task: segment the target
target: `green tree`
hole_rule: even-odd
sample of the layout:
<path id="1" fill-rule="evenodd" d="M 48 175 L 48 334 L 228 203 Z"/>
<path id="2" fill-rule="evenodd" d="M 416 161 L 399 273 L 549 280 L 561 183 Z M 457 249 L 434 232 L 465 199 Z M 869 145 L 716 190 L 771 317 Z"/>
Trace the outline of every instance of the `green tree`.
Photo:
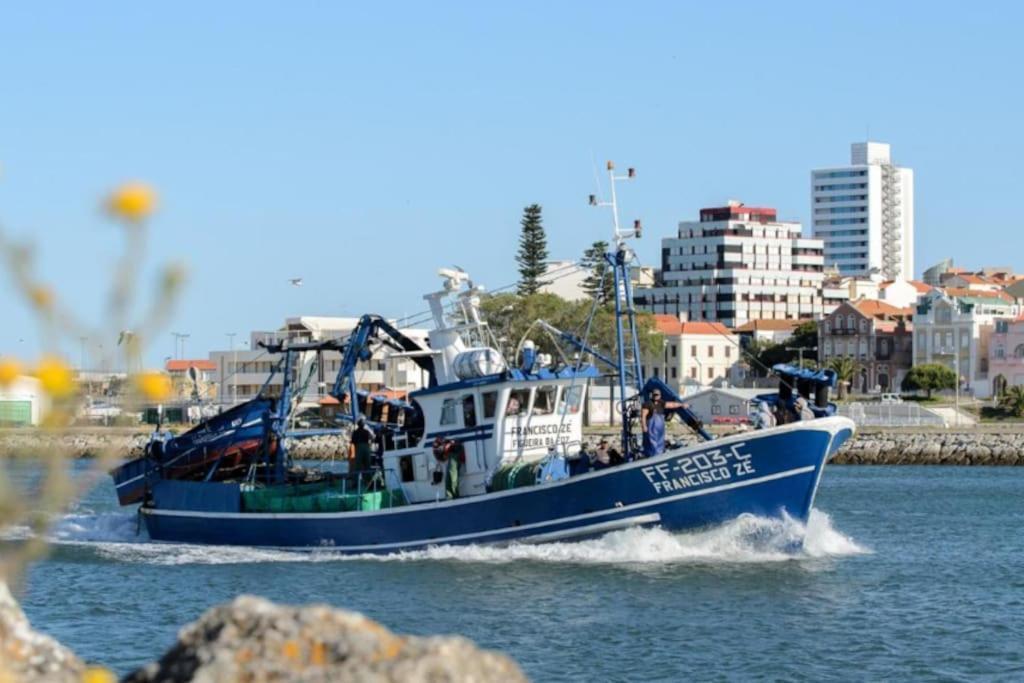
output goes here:
<path id="1" fill-rule="evenodd" d="M 1017 386 L 1008 387 L 999 399 L 999 406 L 1004 410 L 1016 417 L 1024 417 L 1024 386 L 1016 385 Z"/>
<path id="2" fill-rule="evenodd" d="M 857 370 L 857 364 L 852 356 L 837 356 L 828 360 L 827 367 L 835 372 L 837 376 L 839 398 L 842 399 L 846 397 L 851 382 L 852 382 Z"/>
<path id="3" fill-rule="evenodd" d="M 901 387 L 902 391 L 916 391 L 923 390 L 927 392 L 927 396 L 930 400 L 933 390 L 956 389 L 957 377 L 955 372 L 946 366 L 939 364 L 923 364 L 912 367 L 903 379 Z"/>
<path id="4" fill-rule="evenodd" d="M 810 320 L 801 323 L 795 328 L 792 334 L 786 342 L 786 346 L 805 350 L 803 356 L 805 360 L 813 359 L 817 358 L 818 335 L 818 329 L 817 322 Z M 799 352 L 793 352 L 795 357 L 799 355 Z"/>
<path id="5" fill-rule="evenodd" d="M 519 265 L 520 280 L 518 290 L 521 295 L 534 295 L 544 283 L 540 280 L 546 270 L 546 263 L 548 256 L 545 231 L 543 226 L 541 213 L 542 209 L 537 203 L 525 207 L 521 221 L 521 233 L 517 261 Z"/>
<path id="6" fill-rule="evenodd" d="M 603 302 L 613 301 L 614 285 L 613 274 L 605 256 L 609 246 L 606 241 L 595 241 L 591 247 L 585 250 L 582 261 L 582 266 L 588 273 L 582 285 L 583 289 L 592 297 L 598 297 Z"/>
<path id="7" fill-rule="evenodd" d="M 803 367 L 817 368 L 817 323 L 813 321 L 805 321 L 796 327 L 791 335 L 782 343 L 776 343 L 764 340 L 753 339 L 743 353 L 750 359 L 751 370 L 755 376 L 764 377 L 769 375 L 772 366 L 782 363 L 799 364 L 802 349 Z"/>

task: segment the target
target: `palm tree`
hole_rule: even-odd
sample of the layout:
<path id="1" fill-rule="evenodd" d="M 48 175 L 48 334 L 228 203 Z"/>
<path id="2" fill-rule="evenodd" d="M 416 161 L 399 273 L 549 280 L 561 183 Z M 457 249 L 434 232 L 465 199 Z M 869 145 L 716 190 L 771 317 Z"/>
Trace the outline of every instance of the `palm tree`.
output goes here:
<path id="1" fill-rule="evenodd" d="M 1006 389 L 1004 394 L 999 399 L 999 406 L 1016 417 L 1024 417 L 1024 385 L 1016 385 Z"/>
<path id="2" fill-rule="evenodd" d="M 836 373 L 839 388 L 838 399 L 844 399 L 857 369 L 857 364 L 852 356 L 838 356 L 830 359 L 827 364 L 827 368 L 832 370 Z"/>

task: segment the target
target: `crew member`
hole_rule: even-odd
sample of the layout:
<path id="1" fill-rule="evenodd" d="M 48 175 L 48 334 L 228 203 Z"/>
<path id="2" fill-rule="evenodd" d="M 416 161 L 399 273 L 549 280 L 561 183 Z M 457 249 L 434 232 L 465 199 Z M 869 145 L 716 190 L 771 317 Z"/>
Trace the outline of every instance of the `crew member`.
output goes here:
<path id="1" fill-rule="evenodd" d="M 643 433 L 643 454 L 645 458 L 663 453 L 665 446 L 665 433 L 666 429 L 665 410 L 688 408 L 687 404 L 674 401 L 663 401 L 660 389 L 655 389 L 651 392 L 650 400 L 644 403 L 641 410 L 641 425 Z"/>
<path id="2" fill-rule="evenodd" d="M 358 418 L 357 427 L 352 433 L 350 438 L 349 471 L 354 472 L 362 473 L 371 470 L 373 461 L 373 432 L 366 426 L 364 418 Z"/>
<path id="3" fill-rule="evenodd" d="M 591 461 L 592 466 L 596 469 L 602 469 L 611 466 L 611 458 L 609 452 L 609 444 L 608 439 L 602 437 L 599 441 L 596 449 L 593 454 Z"/>
<path id="4" fill-rule="evenodd" d="M 810 407 L 806 397 L 801 396 L 796 399 L 794 409 L 800 421 L 814 420 L 815 416 L 813 411 Z"/>
<path id="5" fill-rule="evenodd" d="M 443 466 L 446 499 L 453 499 L 459 497 L 459 471 L 465 460 L 465 450 L 462 444 L 452 439 L 444 440 L 439 436 L 433 441 L 433 453 L 441 468 Z"/>

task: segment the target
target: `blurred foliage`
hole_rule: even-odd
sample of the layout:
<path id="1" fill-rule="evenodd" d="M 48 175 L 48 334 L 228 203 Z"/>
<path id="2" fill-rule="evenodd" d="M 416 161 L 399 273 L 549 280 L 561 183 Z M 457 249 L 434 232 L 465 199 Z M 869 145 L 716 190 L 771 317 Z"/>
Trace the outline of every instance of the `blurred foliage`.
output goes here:
<path id="1" fill-rule="evenodd" d="M 144 403 L 162 400 L 169 392 L 169 380 L 160 370 L 142 370 L 141 359 L 145 344 L 162 330 L 179 296 L 185 278 L 182 266 L 167 264 L 160 271 L 155 294 L 133 317 L 135 292 L 139 289 L 138 270 L 143 260 L 148 220 L 158 204 L 155 191 L 143 183 L 133 182 L 117 187 L 100 204 L 111 221 L 120 226 L 124 246 L 110 278 L 106 312 L 100 321 L 90 322 L 80 319 L 55 290 L 37 275 L 33 244 L 13 241 L 0 225 L 0 256 L 9 274 L 12 291 L 6 298 L 13 300 L 20 298 L 33 314 L 41 342 L 38 358 L 34 363 L 25 358 L 0 357 L 0 388 L 8 387 L 26 374 L 36 378 L 46 397 L 39 429 L 58 431 L 69 427 L 84 406 L 84 391 L 62 350 L 77 347 L 83 339 L 110 340 L 102 357 L 89 358 L 92 367 L 126 367 L 129 376 L 126 408 L 136 409 Z M 123 455 L 112 449 L 96 453 L 91 467 L 73 474 L 67 462 L 70 453 L 52 450 L 53 440 L 39 440 L 51 450 L 21 453 L 38 461 L 42 472 L 31 490 L 20 490 L 12 483 L 7 462 L 0 462 L 0 532 L 13 527 L 28 528 L 27 540 L 7 543 L 0 564 L 0 581 L 18 581 L 27 562 L 45 553 L 47 533 L 51 523 Z"/>

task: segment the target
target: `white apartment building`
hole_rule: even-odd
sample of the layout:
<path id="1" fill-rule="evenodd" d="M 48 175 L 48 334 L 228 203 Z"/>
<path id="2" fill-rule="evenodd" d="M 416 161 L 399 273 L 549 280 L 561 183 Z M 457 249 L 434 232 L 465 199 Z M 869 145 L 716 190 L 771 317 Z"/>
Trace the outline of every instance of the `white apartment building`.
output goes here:
<path id="1" fill-rule="evenodd" d="M 301 316 L 287 318 L 283 327 L 274 331 L 252 331 L 248 342 L 242 342 L 243 348 L 210 352 L 210 358 L 216 365 L 216 370 L 212 373 L 219 387 L 218 395 L 223 403 L 231 403 L 249 400 L 257 394 L 282 356 L 267 353 L 259 344 L 283 341 L 317 341 L 347 337 L 358 323 L 358 318 L 338 317 Z M 378 348 L 369 360 L 359 362 L 355 374 L 358 388 L 373 391 L 388 390 L 405 393 L 424 387 L 428 379 L 423 371 L 409 358 L 388 359 L 387 349 Z M 303 402 L 316 403 L 329 393 L 341 363 L 341 353 L 323 351 L 316 368 L 312 370 L 316 354 L 311 352 L 304 355 L 298 371 L 298 386 L 306 385 Z M 419 329 L 402 329 L 402 333 L 426 346 L 427 331 Z M 281 373 L 276 373 L 268 387 L 271 394 L 279 391 L 282 384 Z"/>
<path id="2" fill-rule="evenodd" d="M 745 374 L 742 364 L 739 337 L 719 322 L 685 322 L 672 315 L 656 314 L 654 319 L 658 330 L 665 337 L 662 351 L 644 358 L 643 376 L 660 378 L 682 396 L 708 386 L 720 387 L 739 384 L 744 378 Z"/>
<path id="3" fill-rule="evenodd" d="M 958 372 L 963 389 L 970 389 L 977 398 L 990 398 L 992 386 L 989 380 L 989 342 L 998 320 L 1017 317 L 1019 308 L 1010 297 L 981 292 L 971 296 L 950 296 L 941 290 L 935 289 L 919 299 L 913 318 L 913 365 L 940 363 Z"/>
<path id="4" fill-rule="evenodd" d="M 877 271 L 885 280 L 910 279 L 914 273 L 914 186 L 912 169 L 896 166 L 892 163 L 890 145 L 871 141 L 851 144 L 851 165 L 817 169 L 811 172 L 811 215 L 813 234 L 824 241 L 825 265 L 837 267 L 843 276 L 865 276 Z"/>
<path id="5" fill-rule="evenodd" d="M 662 239 L 662 266 L 659 280 L 654 287 L 636 288 L 633 301 L 641 310 L 671 315 L 693 321 L 717 321 L 734 328 L 754 319 L 814 319 L 831 310 L 823 304 L 824 262 L 822 240 L 803 238 L 800 222 L 779 221 L 774 208 L 749 207 L 732 200 L 724 207 L 701 209 L 699 222 L 679 222 L 677 237 Z"/>

